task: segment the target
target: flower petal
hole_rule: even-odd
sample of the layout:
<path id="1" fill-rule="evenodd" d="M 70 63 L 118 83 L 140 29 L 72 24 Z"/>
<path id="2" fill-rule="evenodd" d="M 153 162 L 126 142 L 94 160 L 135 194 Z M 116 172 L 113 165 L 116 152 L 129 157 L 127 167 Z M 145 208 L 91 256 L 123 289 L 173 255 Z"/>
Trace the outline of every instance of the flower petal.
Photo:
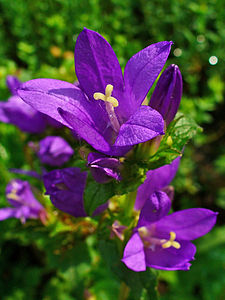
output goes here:
<path id="1" fill-rule="evenodd" d="M 217 213 L 207 209 L 199 208 L 192 208 L 173 213 L 165 217 L 156 223 L 157 225 L 157 234 L 161 235 L 160 234 L 166 231 L 172 231 L 176 233 L 176 238 L 179 240 L 193 240 L 202 236 L 209 232 L 216 223 Z"/>
<path id="2" fill-rule="evenodd" d="M 124 73 L 124 77 L 126 90 L 130 98 L 129 102 L 131 106 L 132 113 L 140 106 L 154 82 L 162 69 L 168 57 L 172 43 L 173 42 L 163 41 L 149 46 L 139 52 L 132 57 L 127 63 Z"/>
<path id="3" fill-rule="evenodd" d="M 70 83 L 58 80 L 50 79 L 36 79 L 24 83 L 18 91 L 19 96 L 27 103 L 33 107 L 37 110 L 47 115 L 69 127 L 70 127 L 60 115 L 57 109 L 62 108 L 67 111 L 80 116 L 78 117 L 84 119 L 90 124 L 93 122 L 92 117 L 95 118 L 94 121 L 95 126 L 99 126 L 101 128 L 105 128 L 107 123 L 104 123 L 104 117 L 97 105 L 93 105 L 87 99 L 84 94 L 79 88 L 74 85 Z"/>
<path id="4" fill-rule="evenodd" d="M 23 131 L 31 133 L 38 133 L 42 132 L 45 128 L 45 122 L 42 114 L 37 111 L 23 101 L 20 97 L 16 96 L 13 96 L 9 98 L 7 102 L 4 102 L 0 103 L 0 121 L 13 124 L 18 127 Z"/>
<path id="5" fill-rule="evenodd" d="M 138 272 L 147 270 L 146 269 L 145 256 L 143 243 L 138 233 L 135 233 L 130 239 L 125 247 L 122 261 L 126 266 L 132 270 Z"/>
<path id="6" fill-rule="evenodd" d="M 118 136 L 115 143 L 115 146 L 127 146 L 134 145 L 140 143 L 145 142 L 159 135 L 165 134 L 163 133 L 164 122 L 161 115 L 156 111 L 147 106 L 141 106 L 129 119 L 128 121 L 121 126 Z"/>
<path id="7" fill-rule="evenodd" d="M 75 69 L 76 73 L 81 89 L 88 95 L 89 99 L 95 101 L 93 98 L 93 93 L 98 92 L 105 93 L 105 89 L 108 84 L 113 85 L 113 97 L 120 99 L 120 95 L 123 89 L 123 77 L 121 69 L 119 63 L 115 54 L 111 46 L 101 35 L 96 32 L 89 30 L 85 28 L 79 35 L 76 42 L 75 49 Z"/>
<path id="8" fill-rule="evenodd" d="M 81 172 L 79 168 L 66 168 L 59 170 L 54 170 L 50 172 L 45 174 L 43 177 L 44 184 L 46 189 L 46 194 L 50 195 L 50 199 L 54 206 L 62 211 L 67 213 L 75 217 L 83 217 L 87 216 L 87 215 L 84 209 L 83 194 L 86 182 L 87 172 Z"/>
<path id="9" fill-rule="evenodd" d="M 162 74 L 159 79 L 150 100 L 150 106 L 158 111 L 163 117 L 166 122 L 167 126 L 174 118 L 177 112 L 180 102 L 182 95 L 182 86 L 183 88 L 182 77 L 179 68 L 173 64 L 168 67 Z"/>
<path id="10" fill-rule="evenodd" d="M 0 209 L 0 221 L 5 220 L 5 219 L 15 217 L 17 210 L 18 209 L 14 208 L 6 207 L 8 208 L 4 208 Z"/>
<path id="11" fill-rule="evenodd" d="M 17 77 L 9 75 L 8 77 L 7 75 L 6 82 L 6 83 L 9 89 L 12 94 L 13 95 L 17 95 L 17 90 L 21 84 L 21 83 L 18 79 Z"/>
<path id="12" fill-rule="evenodd" d="M 167 194 L 161 191 L 157 191 L 151 195 L 146 201 L 144 206 L 141 211 L 137 227 L 146 226 L 147 226 L 152 223 L 157 221 L 168 214 L 169 211 L 171 206 L 171 202 Z"/>
<path id="13" fill-rule="evenodd" d="M 194 256 L 196 251 L 196 247 L 192 243 L 185 241 L 179 241 L 181 247 L 180 249 L 176 249 L 172 247 L 165 249 L 161 248 L 163 247 L 158 247 L 154 250 L 153 250 L 149 248 L 145 248 L 146 264 L 149 267 L 165 270 L 189 270 L 190 265 L 189 261 L 194 259 Z"/>
<path id="14" fill-rule="evenodd" d="M 106 152 L 110 151 L 110 146 L 106 140 L 104 138 L 94 127 L 94 126 L 87 122 L 83 119 L 80 119 L 80 115 L 75 115 L 67 111 L 62 110 L 64 109 L 59 109 L 59 113 L 64 120 L 68 123 L 73 130 L 75 130 L 78 135 L 85 140 L 93 147 L 97 150 L 102 152 Z"/>
<path id="15" fill-rule="evenodd" d="M 180 160 L 181 157 L 177 157 L 171 164 L 163 166 L 154 170 L 151 170 L 147 172 L 147 177 L 143 184 L 139 186 L 137 194 L 137 196 L 135 204 L 135 208 L 136 210 L 140 210 L 143 206 L 145 202 L 149 197 L 151 194 L 158 190 L 160 190 L 170 184 L 170 183 L 173 179 L 174 178 L 176 173 L 179 166 Z"/>

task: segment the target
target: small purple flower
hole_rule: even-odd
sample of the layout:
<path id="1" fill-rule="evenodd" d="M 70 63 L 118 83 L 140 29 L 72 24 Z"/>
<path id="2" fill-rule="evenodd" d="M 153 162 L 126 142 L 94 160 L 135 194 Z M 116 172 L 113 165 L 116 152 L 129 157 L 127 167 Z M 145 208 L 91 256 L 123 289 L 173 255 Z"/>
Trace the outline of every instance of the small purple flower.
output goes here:
<path id="1" fill-rule="evenodd" d="M 144 205 L 148 198 L 155 192 L 161 190 L 163 190 L 171 196 L 172 199 L 173 195 L 173 191 L 172 190 L 167 188 L 167 187 L 173 179 L 175 176 L 179 166 L 180 160 L 181 157 L 177 157 L 171 164 L 162 166 L 163 167 L 157 168 L 158 169 L 148 171 L 146 175 L 146 179 L 143 184 L 139 186 L 135 203 L 135 208 L 136 210 L 140 210 Z"/>
<path id="2" fill-rule="evenodd" d="M 159 79 L 150 100 L 150 106 L 158 111 L 163 117 L 163 118 L 165 120 L 167 127 L 174 118 L 177 112 L 181 99 L 183 86 L 182 77 L 178 66 L 173 64 L 168 67 L 162 74 Z"/>
<path id="3" fill-rule="evenodd" d="M 120 161 L 118 159 L 105 156 L 105 155 L 98 153 L 89 153 L 88 158 L 88 165 L 95 180 L 100 183 L 106 183 L 110 181 L 113 178 L 117 180 L 121 180 L 121 178 L 119 172 Z"/>
<path id="4" fill-rule="evenodd" d="M 50 196 L 50 200 L 54 206 L 62 211 L 67 213 L 75 217 L 86 217 L 87 213 L 85 212 L 83 195 L 86 183 L 87 176 L 87 172 L 83 172 L 78 168 L 66 168 L 59 170 L 54 170 L 44 175 L 43 179 L 46 190 L 46 194 Z M 98 207 L 92 215 L 95 215 L 100 213 L 107 208 L 108 204 L 107 203 Z"/>
<path id="5" fill-rule="evenodd" d="M 149 106 L 141 105 L 165 63 L 169 54 L 172 42 L 165 41 L 150 45 L 133 56 L 128 62 L 123 75 L 119 63 L 113 50 L 110 45 L 102 36 L 95 32 L 85 28 L 78 36 L 75 48 L 75 64 L 76 74 L 79 82 L 79 86 L 69 83 L 57 80 L 49 79 L 36 79 L 24 83 L 18 92 L 21 98 L 27 103 L 39 111 L 48 115 L 72 129 L 82 138 L 97 150 L 105 154 L 117 156 L 125 154 L 134 145 L 150 140 L 159 135 L 163 134 L 164 122 L 160 114 Z"/>
<path id="6" fill-rule="evenodd" d="M 48 136 L 40 141 L 39 146 L 38 156 L 40 160 L 43 164 L 47 164 L 53 166 L 60 166 L 67 162 L 74 153 L 73 149 L 71 147 L 63 138 L 55 136 Z"/>
<path id="7" fill-rule="evenodd" d="M 118 222 L 120 221 L 115 220 L 113 224 L 112 225 L 111 229 L 110 238 L 113 239 L 116 235 L 122 242 L 124 239 L 124 231 L 126 230 L 127 226 L 122 225 Z"/>
<path id="8" fill-rule="evenodd" d="M 13 207 L 9 207 L 0 209 L 0 221 L 4 220 L 8 218 L 16 218 L 20 219 L 22 223 L 25 223 L 27 218 L 37 219 L 38 217 L 44 224 L 47 217 L 46 212 L 44 208 L 35 198 L 32 192 L 30 184 L 26 181 L 23 181 L 19 179 L 14 180 L 10 181 L 6 188 L 6 197 L 8 201 Z"/>
<path id="9" fill-rule="evenodd" d="M 189 270 L 190 266 L 191 266 L 190 261 L 194 259 L 196 248 L 190 241 L 198 238 L 209 232 L 215 224 L 217 216 L 217 213 L 207 209 L 197 208 L 188 209 L 180 211 L 167 215 L 170 209 L 170 200 L 164 192 L 154 192 L 146 202 L 141 212 L 138 224 L 132 236 L 125 247 L 122 261 L 126 264 L 127 267 L 137 272 L 146 270 L 146 267 L 165 270 Z"/>

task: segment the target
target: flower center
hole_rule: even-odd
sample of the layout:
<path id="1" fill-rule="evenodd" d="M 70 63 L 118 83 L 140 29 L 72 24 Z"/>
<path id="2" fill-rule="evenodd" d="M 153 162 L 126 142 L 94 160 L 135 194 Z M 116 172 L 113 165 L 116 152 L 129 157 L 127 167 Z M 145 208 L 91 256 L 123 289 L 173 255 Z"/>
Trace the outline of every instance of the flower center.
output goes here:
<path id="1" fill-rule="evenodd" d="M 98 92 L 94 93 L 93 97 L 94 97 L 95 100 L 101 100 L 105 102 L 106 104 L 106 110 L 108 114 L 112 128 L 117 132 L 119 132 L 120 126 L 116 115 L 114 109 L 116 107 L 118 107 L 119 103 L 117 99 L 113 97 L 112 96 L 113 89 L 113 85 L 109 84 L 108 83 L 105 89 L 105 94 Z"/>
<path id="2" fill-rule="evenodd" d="M 170 232 L 170 239 L 168 240 L 161 240 L 163 244 L 162 243 L 162 248 L 166 248 L 173 247 L 177 249 L 179 249 L 181 247 L 180 242 L 179 244 L 176 240 L 175 242 L 176 237 L 176 233 L 174 232 Z"/>
<path id="3" fill-rule="evenodd" d="M 141 238 L 143 242 L 145 247 L 150 248 L 154 251 L 156 246 L 160 246 L 164 249 L 171 247 L 178 249 L 181 247 L 180 242 L 179 244 L 176 240 L 175 242 L 176 237 L 176 233 L 174 232 L 170 232 L 170 238 L 169 240 L 161 239 L 158 238 L 153 236 L 153 232 L 150 227 L 150 229 L 144 226 L 137 229 Z"/>
<path id="4" fill-rule="evenodd" d="M 11 199 L 15 201 L 20 201 L 20 198 L 17 194 L 17 190 L 16 189 L 12 189 L 10 193 L 9 194 L 8 192 L 6 196 Z"/>

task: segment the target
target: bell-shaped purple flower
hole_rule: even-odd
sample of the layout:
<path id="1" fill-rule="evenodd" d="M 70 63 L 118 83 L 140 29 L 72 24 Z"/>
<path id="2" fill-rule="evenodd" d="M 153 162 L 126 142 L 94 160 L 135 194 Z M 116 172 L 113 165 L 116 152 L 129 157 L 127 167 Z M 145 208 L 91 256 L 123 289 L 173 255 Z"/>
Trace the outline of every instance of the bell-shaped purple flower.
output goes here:
<path id="1" fill-rule="evenodd" d="M 89 153 L 87 161 L 88 161 L 88 165 L 95 180 L 100 183 L 106 183 L 110 181 L 113 178 L 117 180 L 121 180 L 120 174 L 119 171 L 120 162 L 118 159 L 114 158 L 108 157 L 102 154 L 91 152 L 93 153 Z"/>
<path id="2" fill-rule="evenodd" d="M 38 156 L 40 160 L 43 164 L 47 164 L 53 166 L 60 166 L 62 165 L 69 160 L 74 153 L 73 149 L 71 147 L 63 138 L 56 136 L 48 136 L 40 141 L 39 146 Z"/>
<path id="3" fill-rule="evenodd" d="M 9 207 L 0 209 L 0 220 L 4 220 L 8 218 L 16 218 L 20 219 L 22 223 L 25 223 L 26 219 L 30 218 L 35 219 L 39 218 L 44 224 L 47 216 L 43 206 L 37 201 L 32 192 L 30 184 L 26 181 L 23 181 L 19 179 L 14 180 L 10 181 L 6 188 L 6 197 L 8 201 L 13 207 Z"/>
<path id="4" fill-rule="evenodd" d="M 84 203 L 84 199 L 83 199 L 87 176 L 87 172 L 83 172 L 78 168 L 67 168 L 59 170 L 54 170 L 44 175 L 43 179 L 46 190 L 46 194 L 50 196 L 50 200 L 54 206 L 62 211 L 67 213 L 75 217 L 85 217 L 88 215 L 85 211 Z M 106 209 L 108 204 L 107 203 L 98 207 L 93 214 L 94 215 L 101 213 L 102 211 Z"/>
<path id="5" fill-rule="evenodd" d="M 183 86 L 182 77 L 178 66 L 173 64 L 168 67 L 162 74 L 159 79 L 150 100 L 150 106 L 159 112 L 163 117 L 163 118 L 165 120 L 167 127 L 174 118 L 177 112 L 181 99 Z"/>
<path id="6" fill-rule="evenodd" d="M 190 261 L 194 259 L 196 248 L 190 241 L 198 238 L 209 232 L 215 224 L 217 216 L 217 213 L 207 209 L 199 208 L 195 208 L 178 211 L 169 215 L 167 215 L 170 209 L 170 198 L 163 192 L 154 192 L 146 202 L 141 212 L 138 224 L 132 236 L 125 247 L 122 261 L 126 264 L 127 267 L 137 272 L 146 270 L 146 267 L 165 270 L 189 270 L 190 266 L 191 266 Z"/>
<path id="7" fill-rule="evenodd" d="M 48 115 L 77 132 L 80 137 L 85 140 L 93 147 L 100 152 L 110 155 L 124 155 L 133 145 L 141 143 L 163 134 L 164 122 L 160 114 L 149 106 L 141 105 L 150 89 L 163 67 L 169 54 L 172 42 L 165 41 L 150 45 L 133 56 L 128 62 L 123 75 L 119 63 L 113 50 L 110 45 L 102 36 L 95 32 L 85 28 L 78 36 L 75 48 L 75 68 L 77 77 L 79 82 L 79 86 L 69 83 L 57 80 L 49 79 L 36 79 L 24 83 L 18 92 L 21 98 L 27 103 L 39 111 Z"/>
<path id="8" fill-rule="evenodd" d="M 162 167 L 152 170 L 148 171 L 146 175 L 146 179 L 143 184 L 139 186 L 135 203 L 135 209 L 138 210 L 142 209 L 142 208 L 147 200 L 154 192 L 158 191 L 163 190 L 170 195 L 171 199 L 173 196 L 173 192 L 172 190 L 167 188 L 167 187 L 173 179 L 175 176 L 179 166 L 180 160 L 181 157 L 177 157 L 171 164 L 162 166 Z"/>

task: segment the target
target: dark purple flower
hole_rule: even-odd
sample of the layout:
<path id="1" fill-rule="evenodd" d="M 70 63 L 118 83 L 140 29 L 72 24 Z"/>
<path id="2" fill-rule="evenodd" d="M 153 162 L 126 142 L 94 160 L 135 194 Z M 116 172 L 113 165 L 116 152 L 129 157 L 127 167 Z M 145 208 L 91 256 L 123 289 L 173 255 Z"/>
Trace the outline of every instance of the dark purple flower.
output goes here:
<path id="1" fill-rule="evenodd" d="M 87 176 L 87 172 L 83 172 L 78 168 L 66 168 L 59 170 L 54 170 L 44 175 L 43 179 L 46 190 L 46 194 L 50 196 L 50 199 L 54 206 L 62 211 L 67 213 L 75 217 L 84 217 L 88 214 L 85 212 L 83 195 L 86 183 Z M 102 211 L 106 209 L 108 204 L 107 203 L 98 207 L 93 214 L 94 215 L 101 213 Z"/>
<path id="2" fill-rule="evenodd" d="M 121 178 L 119 172 L 120 161 L 118 159 L 105 156 L 105 155 L 98 153 L 89 153 L 87 161 L 88 161 L 88 165 L 95 180 L 100 183 L 106 183 L 110 181 L 113 178 L 117 180 L 121 180 Z"/>
<path id="3" fill-rule="evenodd" d="M 78 36 L 75 48 L 75 65 L 76 73 L 79 83 L 79 88 L 73 84 L 57 80 L 49 79 L 38 79 L 29 81 L 23 84 L 18 93 L 24 101 L 31 105 L 39 111 L 48 115 L 77 132 L 77 134 L 97 150 L 105 154 L 114 155 L 124 155 L 133 145 L 147 141 L 159 135 L 163 134 L 164 122 L 160 114 L 149 106 L 141 105 L 154 82 L 164 65 L 169 54 L 172 42 L 165 41 L 151 45 L 134 55 L 128 62 L 123 75 L 119 63 L 113 50 L 109 44 L 102 36 L 95 32 L 85 28 Z"/>
<path id="4" fill-rule="evenodd" d="M 198 208 L 187 209 L 167 215 L 170 209 L 170 200 L 164 192 L 154 192 L 147 201 L 142 209 L 137 227 L 135 228 L 132 236 L 125 247 L 122 261 L 126 264 L 126 266 L 136 272 L 145 271 L 147 267 L 166 270 L 189 270 L 190 266 L 191 266 L 190 261 L 194 259 L 196 248 L 190 241 L 198 238 L 209 232 L 215 224 L 217 215 L 218 214 L 208 209 Z"/>
<path id="5" fill-rule="evenodd" d="M 178 66 L 173 64 L 168 67 L 162 74 L 159 79 L 150 100 L 150 106 L 159 112 L 163 117 L 163 118 L 165 120 L 167 127 L 174 118 L 176 114 L 181 100 L 182 94 L 182 90 L 183 86 L 182 77 Z"/>
<path id="6" fill-rule="evenodd" d="M 39 146 L 38 156 L 40 160 L 43 164 L 47 164 L 53 166 L 60 166 L 67 162 L 74 153 L 73 149 L 70 146 L 63 138 L 55 136 L 48 136 L 40 141 Z"/>
<path id="7" fill-rule="evenodd" d="M 6 188 L 6 197 L 8 201 L 13 207 L 9 207 L 0 209 L 0 220 L 4 220 L 8 218 L 16 218 L 20 219 L 22 223 L 25 223 L 26 219 L 29 218 L 35 219 L 40 218 L 43 223 L 45 222 L 46 218 L 46 213 L 44 207 L 37 201 L 32 192 L 30 184 L 26 181 L 23 181 L 19 179 L 14 180 L 10 181 Z"/>
<path id="8" fill-rule="evenodd" d="M 148 171 L 146 175 L 146 179 L 143 184 L 139 186 L 137 193 L 136 201 L 135 204 L 135 208 L 136 210 L 140 210 L 144 205 L 146 201 L 154 192 L 165 189 L 168 186 L 175 176 L 179 166 L 180 160 L 181 157 L 177 157 L 171 164 L 162 166 L 163 167 L 157 168 L 158 169 Z M 170 190 L 166 191 L 173 197 L 173 193 L 170 188 Z"/>

